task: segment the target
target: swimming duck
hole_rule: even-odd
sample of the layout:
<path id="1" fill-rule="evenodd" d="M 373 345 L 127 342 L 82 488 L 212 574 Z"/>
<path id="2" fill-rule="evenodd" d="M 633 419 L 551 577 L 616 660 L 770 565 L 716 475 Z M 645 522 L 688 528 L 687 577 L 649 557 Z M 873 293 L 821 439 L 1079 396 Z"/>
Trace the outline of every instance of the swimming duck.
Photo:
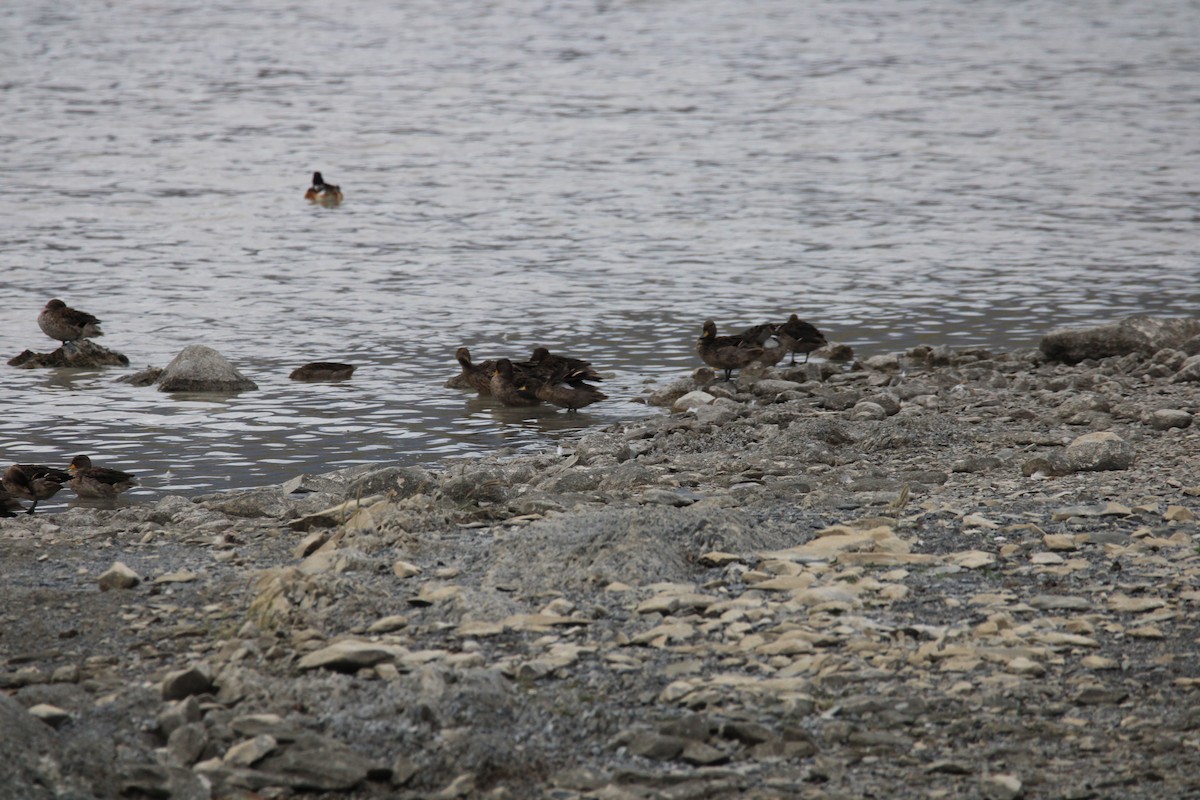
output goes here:
<path id="1" fill-rule="evenodd" d="M 2 483 L 4 491 L 11 497 L 33 501 L 31 507 L 24 513 L 33 514 L 38 501 L 51 498 L 61 490 L 63 484 L 67 483 L 72 477 L 69 472 L 51 467 L 26 464 L 15 464 L 8 467 L 3 474 Z"/>
<path id="2" fill-rule="evenodd" d="M 85 455 L 78 455 L 72 459 L 68 469 L 72 477 L 68 484 L 80 497 L 105 498 L 114 497 L 138 484 L 135 475 L 110 468 L 93 467 L 90 458 Z"/>
<path id="3" fill-rule="evenodd" d="M 490 392 L 503 404 L 509 406 L 524 407 L 537 406 L 541 401 L 536 395 L 536 391 L 546 378 L 540 377 L 518 365 L 514 365 L 509 359 L 501 358 L 496 361 L 490 383 Z"/>
<path id="4" fill-rule="evenodd" d="M 559 377 L 559 381 L 573 384 L 587 380 L 594 381 L 602 381 L 602 377 L 592 368 L 590 362 L 568 356 L 552 354 L 544 347 L 538 347 L 532 352 L 529 364 L 547 372 L 547 378 L 554 377 L 557 371 L 561 368 L 565 370 L 563 375 Z"/>
<path id="5" fill-rule="evenodd" d="M 577 378 L 572 380 L 570 376 L 579 372 L 564 363 L 559 365 L 551 377 L 544 382 L 535 386 L 532 391 L 538 399 L 567 409 L 569 413 L 596 402 L 607 399 L 607 396 L 595 387 Z"/>
<path id="6" fill-rule="evenodd" d="M 305 198 L 311 202 L 328 207 L 338 206 L 343 200 L 343 194 L 339 186 L 325 183 L 321 173 L 318 171 L 313 173 L 312 186 L 306 191 Z"/>
<path id="7" fill-rule="evenodd" d="M 816 327 L 809 323 L 799 319 L 797 314 L 793 313 L 786 322 L 777 327 L 777 333 L 785 349 L 792 354 L 791 364 L 795 364 L 795 353 L 805 353 L 805 364 L 813 351 L 828 344 L 825 337 Z"/>
<path id="8" fill-rule="evenodd" d="M 702 334 L 697 341 L 696 350 L 701 359 L 710 366 L 723 370 L 727 381 L 731 379 L 732 370 L 741 368 L 763 357 L 765 348 L 739 335 L 718 336 L 715 323 L 708 319 L 703 325 Z"/>
<path id="9" fill-rule="evenodd" d="M 495 371 L 496 360 L 487 360 L 476 364 L 472 362 L 471 355 L 468 348 L 464 346 L 456 349 L 456 358 L 462 370 L 461 375 L 462 380 L 481 395 L 492 395 L 491 385 L 492 377 Z"/>
<path id="10" fill-rule="evenodd" d="M 351 377 L 356 367 L 352 365 L 333 362 L 312 362 L 292 371 L 289 376 L 290 380 L 303 381 L 326 381 L 345 380 Z"/>
<path id="11" fill-rule="evenodd" d="M 38 317 L 38 325 L 47 336 L 65 344 L 82 338 L 102 336 L 103 332 L 99 328 L 100 320 L 90 314 L 69 307 L 60 299 L 55 298 L 49 301 Z"/>

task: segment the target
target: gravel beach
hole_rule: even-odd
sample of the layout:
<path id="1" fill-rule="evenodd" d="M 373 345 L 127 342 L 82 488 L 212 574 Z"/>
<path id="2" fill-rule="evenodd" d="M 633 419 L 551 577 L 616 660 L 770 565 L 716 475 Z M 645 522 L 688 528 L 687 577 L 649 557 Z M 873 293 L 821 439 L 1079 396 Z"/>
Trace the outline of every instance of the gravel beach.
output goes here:
<path id="1" fill-rule="evenodd" d="M 663 413 L 585 435 L 550 453 L 453 461 L 438 469 L 380 465 L 302 477 L 277 487 L 0 519 L 0 798 L 460 798 L 1167 798 L 1200 796 L 1200 500 L 1200 321 L 1130 318 L 1104 327 L 1048 333 L 1037 350 L 1003 353 L 929 346 L 855 361 L 747 368 L 725 383 L 705 368 L 645 395 Z"/>

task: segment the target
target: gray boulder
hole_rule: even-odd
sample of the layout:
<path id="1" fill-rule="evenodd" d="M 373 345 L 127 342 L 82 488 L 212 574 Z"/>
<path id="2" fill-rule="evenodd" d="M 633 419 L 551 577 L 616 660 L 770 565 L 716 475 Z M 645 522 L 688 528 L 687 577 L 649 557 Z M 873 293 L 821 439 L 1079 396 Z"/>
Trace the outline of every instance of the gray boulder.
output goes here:
<path id="1" fill-rule="evenodd" d="M 1114 323 L 1087 328 L 1057 329 L 1045 335 L 1040 343 L 1041 352 L 1050 360 L 1074 364 L 1087 359 L 1098 359 L 1135 353 L 1150 356 L 1164 348 L 1180 349 L 1185 342 L 1200 333 L 1200 320 L 1179 318 L 1155 318 L 1143 316 L 1131 316 Z"/>
<path id="2" fill-rule="evenodd" d="M 237 370 L 217 351 L 202 345 L 188 345 L 164 369 L 158 380 L 158 390 L 165 392 L 215 392 L 230 393 L 258 389 L 257 385 Z"/>

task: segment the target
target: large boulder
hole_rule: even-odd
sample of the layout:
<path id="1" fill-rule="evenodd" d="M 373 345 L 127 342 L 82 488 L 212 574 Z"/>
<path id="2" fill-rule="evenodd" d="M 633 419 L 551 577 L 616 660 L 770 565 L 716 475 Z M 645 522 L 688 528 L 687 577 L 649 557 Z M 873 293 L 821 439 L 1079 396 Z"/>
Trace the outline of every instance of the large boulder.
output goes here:
<path id="1" fill-rule="evenodd" d="M 1142 316 L 1132 316 L 1109 324 L 1085 328 L 1057 329 L 1045 335 L 1040 343 L 1041 352 L 1049 359 L 1073 364 L 1088 359 L 1098 359 L 1135 353 L 1150 356 L 1164 348 L 1180 349 L 1185 342 L 1200 334 L 1200 320 L 1180 318 L 1158 318 Z"/>
<path id="2" fill-rule="evenodd" d="M 257 385 L 241 373 L 217 351 L 202 345 L 189 345 L 182 350 L 163 370 L 157 381 L 159 390 L 165 392 L 213 392 L 230 393 L 258 389 Z"/>
<path id="3" fill-rule="evenodd" d="M 63 345 L 49 353 L 36 353 L 28 349 L 8 361 L 10 366 L 28 369 L 37 368 L 54 368 L 59 367 L 83 369 L 92 369 L 110 366 L 129 366 L 129 360 L 125 355 L 98 345 L 88 339 L 80 339 Z"/>

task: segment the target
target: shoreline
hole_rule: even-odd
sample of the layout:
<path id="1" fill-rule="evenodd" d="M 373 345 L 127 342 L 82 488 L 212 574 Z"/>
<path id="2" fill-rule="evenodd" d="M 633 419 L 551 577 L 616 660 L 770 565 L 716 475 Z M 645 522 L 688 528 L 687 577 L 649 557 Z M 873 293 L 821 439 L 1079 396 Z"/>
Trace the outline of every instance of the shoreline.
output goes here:
<path id="1" fill-rule="evenodd" d="M 1110 796 L 1159 797 L 1199 792 L 1200 716 L 1192 710 L 1200 684 L 1200 440 L 1193 328 L 1122 323 L 1092 338 L 1127 351 L 1069 365 L 1036 351 L 924 348 L 866 359 L 845 373 L 822 361 L 785 369 L 747 369 L 731 383 L 709 384 L 704 370 L 657 389 L 649 401 L 689 409 L 619 424 L 579 437 L 562 453 L 495 455 L 425 467 L 360 468 L 297 478 L 280 488 L 240 490 L 106 511 L 89 509 L 0 521 L 5 576 L 0 721 L 7 731 L 0 781 L 16 797 L 119 796 L 122 790 L 175 798 L 286 797 L 311 791 L 341 797 L 564 797 Z M 97 582 L 118 561 L 139 579 L 109 575 L 107 592 Z"/>

